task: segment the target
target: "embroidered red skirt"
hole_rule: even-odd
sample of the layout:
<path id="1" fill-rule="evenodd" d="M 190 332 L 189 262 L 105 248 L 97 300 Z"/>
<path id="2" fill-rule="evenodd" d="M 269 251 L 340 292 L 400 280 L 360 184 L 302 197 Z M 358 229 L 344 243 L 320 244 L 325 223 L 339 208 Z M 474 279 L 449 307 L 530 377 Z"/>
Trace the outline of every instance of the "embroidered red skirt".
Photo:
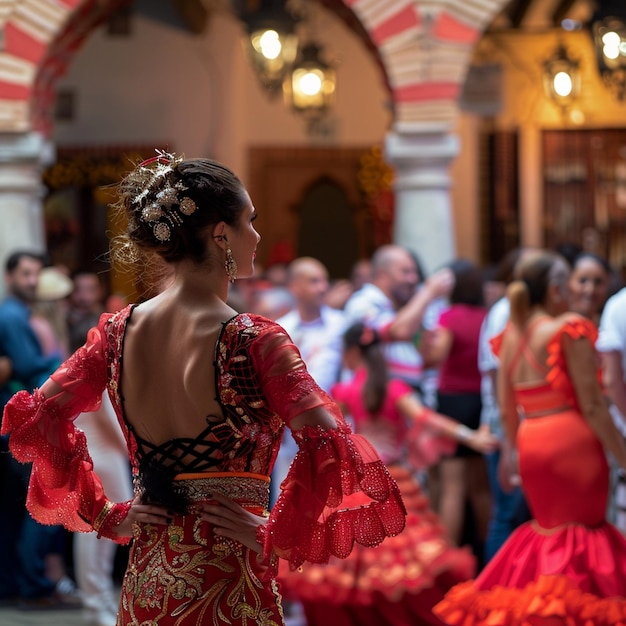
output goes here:
<path id="1" fill-rule="evenodd" d="M 236 541 L 214 536 L 211 525 L 190 514 L 183 516 L 174 516 L 168 525 L 143 524 L 136 530 L 130 552 L 128 567 L 123 581 L 120 608 L 117 622 L 118 626 L 136 625 L 183 626 L 193 625 L 218 626 L 229 624 L 236 626 L 280 626 L 284 624 L 280 598 L 275 581 L 263 581 L 266 567 L 257 560 L 257 554 Z M 187 492 L 194 501 L 207 500 L 206 494 L 221 493 L 232 498 L 249 510 L 261 515 L 268 505 L 269 477 L 245 473 L 206 473 L 198 475 L 179 475 L 177 479 L 184 480 Z"/>

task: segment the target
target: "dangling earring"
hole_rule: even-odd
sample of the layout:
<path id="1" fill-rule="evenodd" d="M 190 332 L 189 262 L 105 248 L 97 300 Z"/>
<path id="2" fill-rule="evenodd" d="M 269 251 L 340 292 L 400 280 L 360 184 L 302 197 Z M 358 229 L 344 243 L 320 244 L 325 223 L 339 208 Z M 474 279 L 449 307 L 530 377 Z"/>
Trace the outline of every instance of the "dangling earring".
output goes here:
<path id="1" fill-rule="evenodd" d="M 224 264 L 226 273 L 228 277 L 230 283 L 235 283 L 237 276 L 237 265 L 232 253 L 230 246 L 227 243 L 225 255 L 226 255 L 225 263 Z"/>

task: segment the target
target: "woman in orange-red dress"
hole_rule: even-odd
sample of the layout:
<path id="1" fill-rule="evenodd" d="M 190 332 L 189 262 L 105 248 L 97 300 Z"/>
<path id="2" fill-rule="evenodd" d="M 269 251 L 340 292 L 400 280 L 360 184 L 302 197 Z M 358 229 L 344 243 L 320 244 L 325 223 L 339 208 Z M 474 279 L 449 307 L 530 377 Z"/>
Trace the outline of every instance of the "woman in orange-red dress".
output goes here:
<path id="1" fill-rule="evenodd" d="M 598 380 L 598 359 L 593 346 L 598 332 L 591 321 L 567 312 L 568 266 L 559 256 L 546 252 L 538 252 L 521 261 L 520 279 L 511 284 L 508 293 L 511 304 L 511 321 L 495 347 L 502 361 L 498 389 L 506 435 L 517 448 L 519 475 L 534 519 L 516 530 L 476 580 L 456 586 L 434 610 L 449 625 L 620 626 L 626 621 L 626 540 L 605 519 L 609 477 L 605 451 L 610 451 L 622 467 L 626 467 L 626 447 L 614 428 Z"/>
<path id="2" fill-rule="evenodd" d="M 382 345 L 374 331 L 357 322 L 344 335 L 344 364 L 356 373 L 351 381 L 335 385 L 330 393 L 353 420 L 357 433 L 364 434 L 373 444 L 399 486 L 408 514 L 406 527 L 401 535 L 387 539 L 377 548 L 356 548 L 346 560 L 332 559 L 328 565 L 304 565 L 299 572 L 291 572 L 279 577 L 285 596 L 298 599 L 303 605 L 309 626 L 327 626 L 334 623 L 343 626 L 389 626 L 442 625 L 432 613 L 432 608 L 453 584 L 468 579 L 475 572 L 475 560 L 469 551 L 452 545 L 440 520 L 432 510 L 415 477 L 415 471 L 436 462 L 444 454 L 452 454 L 460 442 L 482 452 L 491 451 L 498 443 L 489 433 L 472 430 L 451 419 L 424 408 L 411 388 L 400 380 L 388 379 Z"/>
<path id="3" fill-rule="evenodd" d="M 169 266 L 169 282 L 156 297 L 113 314 L 104 314 L 85 342 L 33 395 L 21 391 L 6 404 L 1 433 L 9 435 L 10 450 L 19 461 L 33 463 L 27 507 L 40 523 L 62 524 L 72 531 L 93 531 L 122 543 L 133 539 L 117 620 L 118 625 L 205 626 L 276 626 L 285 623 L 274 578 L 278 556 L 288 560 L 292 567 L 349 555 L 355 542 L 371 546 L 404 529 L 405 513 L 398 488 L 371 445 L 348 428 L 337 405 L 314 383 L 287 333 L 272 321 L 255 315 L 237 314 L 226 303 L 229 280 L 252 275 L 259 236 L 252 224 L 257 214 L 243 185 L 230 170 L 208 159 L 186 159 L 163 153 L 137 166 L 121 183 L 119 206 L 128 222 L 127 236 L 119 243 L 136 260 L 155 253 Z M 85 436 L 72 422 L 81 413 L 95 411 L 106 388 L 125 436 L 134 473 L 136 498 L 123 504 L 109 501 L 93 468 Z M 273 511 L 268 515 L 270 475 L 285 426 L 289 427 L 300 448 Z"/>

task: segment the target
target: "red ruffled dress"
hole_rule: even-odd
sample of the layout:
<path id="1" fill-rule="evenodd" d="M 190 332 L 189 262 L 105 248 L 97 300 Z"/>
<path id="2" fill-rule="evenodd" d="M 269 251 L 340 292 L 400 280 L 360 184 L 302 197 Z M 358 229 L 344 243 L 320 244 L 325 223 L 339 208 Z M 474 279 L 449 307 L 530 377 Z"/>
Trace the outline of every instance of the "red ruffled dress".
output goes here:
<path id="1" fill-rule="evenodd" d="M 609 481 L 608 468 L 603 447 L 579 410 L 562 347 L 563 336 L 568 335 L 574 339 L 587 338 L 594 344 L 598 332 L 591 322 L 581 318 L 566 323 L 548 344 L 548 373 L 543 384 L 519 385 L 515 388 L 516 401 L 525 416 L 520 425 L 517 437 L 520 476 L 534 519 L 516 530 L 477 579 L 454 587 L 434 610 L 446 624 L 464 626 L 624 626 L 626 622 L 626 540 L 605 518 Z"/>
<path id="2" fill-rule="evenodd" d="M 285 558 L 294 569 L 306 561 L 322 564 L 332 556 L 347 557 L 355 543 L 371 546 L 403 531 L 405 512 L 398 488 L 372 447 L 361 437 L 351 433 L 335 403 L 311 380 L 298 352 L 283 329 L 270 320 L 254 315 L 239 314 L 224 324 L 215 348 L 216 384 L 224 418 L 214 418 L 196 439 L 173 440 L 157 447 L 138 437 L 125 419 L 120 386 L 124 332 L 134 307 L 128 307 L 115 315 L 104 314 L 84 345 L 51 377 L 61 390 L 49 399 L 39 391 L 16 393 L 5 409 L 1 432 L 9 434 L 11 451 L 19 461 L 34 463 L 27 504 L 30 514 L 44 524 L 62 524 L 72 531 L 97 531 L 122 543 L 130 539 L 116 536 L 113 528 L 126 514 L 130 504 L 108 501 L 89 457 L 84 434 L 72 424 L 76 415 L 96 409 L 103 390 L 107 387 L 126 437 L 138 493 L 175 511 L 169 525 L 136 524 L 127 572 L 124 578 L 118 624 L 276 626 L 284 623 L 274 575 L 278 556 Z M 265 560 L 238 542 L 214 536 L 210 525 L 194 514 L 194 503 L 209 500 L 212 493 L 221 492 L 257 514 L 268 509 L 269 477 L 285 425 L 304 412 L 321 406 L 336 418 L 337 429 L 307 426 L 293 433 L 300 449 L 262 534 Z"/>
<path id="3" fill-rule="evenodd" d="M 469 578 L 475 574 L 475 559 L 469 550 L 452 547 L 445 535 L 445 530 L 422 491 L 413 471 L 404 462 L 409 447 L 412 459 L 434 462 L 443 454 L 452 454 L 457 444 L 453 440 L 437 436 L 424 421 L 417 419 L 410 430 L 396 406 L 398 400 L 413 390 L 400 380 L 390 380 L 384 404 L 378 417 L 372 419 L 363 404 L 362 393 L 367 381 L 367 371 L 359 370 L 352 381 L 336 385 L 330 393 L 354 419 L 356 433 L 366 428 L 384 432 L 387 445 L 379 451 L 400 488 L 408 514 L 406 528 L 399 536 L 388 539 L 375 548 L 356 547 L 347 559 L 332 558 L 327 565 L 305 564 L 299 571 L 290 572 L 284 567 L 279 574 L 281 589 L 286 598 L 297 599 L 303 604 L 308 626 L 382 626 L 386 624 L 395 626 L 442 625 L 432 613 L 432 608 L 452 585 Z"/>

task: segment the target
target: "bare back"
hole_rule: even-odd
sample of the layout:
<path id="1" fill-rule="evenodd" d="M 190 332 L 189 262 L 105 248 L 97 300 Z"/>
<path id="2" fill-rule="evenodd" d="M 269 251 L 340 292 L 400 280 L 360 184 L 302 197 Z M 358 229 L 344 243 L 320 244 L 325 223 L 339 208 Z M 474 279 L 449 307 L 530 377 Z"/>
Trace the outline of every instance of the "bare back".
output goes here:
<path id="1" fill-rule="evenodd" d="M 513 327 L 515 331 L 506 333 L 501 355 L 502 370 L 513 385 L 536 383 L 542 381 L 549 368 L 547 362 L 548 356 L 547 345 L 568 318 L 568 314 L 558 317 L 542 316 L 531 320 L 523 330 Z"/>
<path id="2" fill-rule="evenodd" d="M 121 373 L 121 394 L 125 418 L 139 436 L 155 445 L 160 445 L 172 439 L 196 437 L 207 425 L 208 416 L 222 417 L 222 411 L 216 399 L 215 372 L 215 346 L 224 322 L 237 314 L 223 302 L 213 306 L 186 306 L 166 292 L 135 308 L 129 320 L 124 339 Z"/>

